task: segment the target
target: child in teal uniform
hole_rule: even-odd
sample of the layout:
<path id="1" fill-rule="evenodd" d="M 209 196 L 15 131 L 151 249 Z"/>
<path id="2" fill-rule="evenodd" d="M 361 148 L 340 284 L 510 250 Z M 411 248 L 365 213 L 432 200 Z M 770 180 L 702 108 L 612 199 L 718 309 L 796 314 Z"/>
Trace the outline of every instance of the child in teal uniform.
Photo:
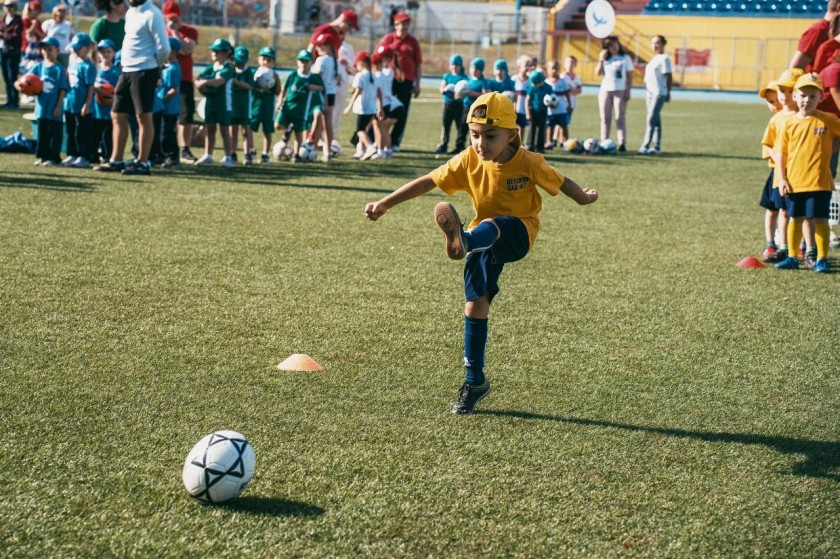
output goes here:
<path id="1" fill-rule="evenodd" d="M 460 95 L 456 92 L 456 98 L 460 98 L 463 104 L 462 113 L 462 117 L 459 123 L 458 135 L 456 141 L 455 150 L 449 154 L 458 153 L 464 149 L 466 145 L 469 133 L 469 129 L 467 121 L 469 113 L 469 109 L 475 99 L 488 90 L 488 84 L 483 74 L 485 67 L 485 62 L 483 58 L 477 57 L 471 61 L 469 73 L 467 79 L 469 87 L 461 92 Z"/>
<path id="2" fill-rule="evenodd" d="M 179 148 L 177 138 L 177 122 L 181 109 L 181 99 L 180 92 L 182 73 L 178 58 L 182 45 L 180 40 L 176 37 L 169 37 L 171 51 L 169 59 L 161 73 L 161 87 L 157 90 L 163 107 L 156 128 L 160 130 L 160 153 L 163 158 L 162 166 L 166 168 L 180 165 Z"/>
<path id="3" fill-rule="evenodd" d="M 544 141 L 548 117 L 546 105 L 544 103 L 545 96 L 552 93 L 552 88 L 546 82 L 545 75 L 540 70 L 534 70 L 529 77 L 530 83 L 526 96 L 526 115 L 530 125 L 528 149 L 534 151 L 541 153 L 545 152 Z"/>
<path id="4" fill-rule="evenodd" d="M 262 127 L 263 139 L 262 153 L 260 162 L 264 164 L 269 163 L 270 159 L 269 153 L 272 147 L 272 139 L 274 127 L 274 110 L 276 99 L 281 90 L 281 81 L 274 74 L 273 85 L 264 89 L 256 78 L 260 74 L 274 73 L 276 53 L 272 47 L 264 47 L 259 51 L 258 60 L 258 68 L 255 74 L 255 81 L 252 93 L 252 99 L 250 121 L 250 127 L 252 134 L 259 132 Z"/>
<path id="5" fill-rule="evenodd" d="M 194 86 L 206 97 L 205 114 L 205 154 L 196 161 L 194 165 L 214 165 L 213 153 L 215 146 L 215 137 L 217 129 L 221 132 L 225 156 L 221 164 L 227 168 L 236 166 L 232 156 L 233 146 L 230 130 L 230 125 L 232 109 L 232 86 L 236 71 L 230 60 L 233 50 L 232 46 L 228 40 L 221 38 L 214 40 L 210 48 L 213 63 L 207 66 L 199 75 Z"/>
<path id="6" fill-rule="evenodd" d="M 89 168 L 91 160 L 95 157 L 95 147 L 92 108 L 97 69 L 89 57 L 95 44 L 87 33 L 77 33 L 70 44 L 74 54 L 69 64 L 68 73 L 70 88 L 64 100 L 64 113 L 67 130 L 67 157 L 62 161 L 62 165 L 78 168 Z"/>
<path id="7" fill-rule="evenodd" d="M 113 128 L 111 111 L 113 100 L 113 92 L 122 69 L 114 63 L 116 51 L 116 44 L 110 39 L 103 39 L 97 45 L 97 54 L 99 61 L 97 77 L 94 85 L 95 99 L 93 106 L 93 139 L 99 159 L 107 161 L 113 151 Z"/>
<path id="8" fill-rule="evenodd" d="M 16 90 L 20 91 L 20 84 L 26 75 L 35 75 L 43 82 L 43 89 L 36 97 L 34 114 L 37 122 L 37 133 L 38 133 L 35 165 L 51 166 L 60 164 L 61 147 L 64 131 L 62 117 L 62 110 L 64 98 L 69 87 L 69 81 L 65 67 L 58 63 L 59 43 L 57 39 L 50 37 L 40 42 L 39 46 L 44 59 L 33 66 L 30 70 L 15 83 Z"/>
<path id="9" fill-rule="evenodd" d="M 463 114 L 463 103 L 455 97 L 455 87 L 458 82 L 467 80 L 467 76 L 464 70 L 462 57 L 458 53 L 450 56 L 449 65 L 449 72 L 443 76 L 440 86 L 440 92 L 443 96 L 442 133 L 440 142 L 435 150 L 435 154 L 446 154 L 448 150 L 450 128 L 455 124 L 456 134 L 459 129 Z M 456 147 L 453 153 L 462 151 Z"/>
<path id="10" fill-rule="evenodd" d="M 240 44 L 234 51 L 233 59 L 236 70 L 236 75 L 233 81 L 233 114 L 231 120 L 231 132 L 234 160 L 236 155 L 239 138 L 239 132 L 241 127 L 243 138 L 244 165 L 253 165 L 255 154 L 253 136 L 250 126 L 250 118 L 252 98 L 254 69 L 247 66 L 250 55 L 249 50 Z"/>

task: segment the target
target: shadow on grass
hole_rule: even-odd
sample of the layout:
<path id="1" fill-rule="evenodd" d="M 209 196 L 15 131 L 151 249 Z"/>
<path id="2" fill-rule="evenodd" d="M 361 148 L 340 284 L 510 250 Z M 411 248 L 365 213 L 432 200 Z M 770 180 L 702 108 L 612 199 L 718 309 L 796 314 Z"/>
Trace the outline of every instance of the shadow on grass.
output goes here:
<path id="1" fill-rule="evenodd" d="M 90 185 L 57 177 L 51 177 L 40 174 L 9 177 L 0 180 L 0 187 L 13 188 L 24 188 L 70 192 L 74 192 L 91 193 L 96 191 L 96 188 Z"/>
<path id="2" fill-rule="evenodd" d="M 323 508 L 306 503 L 282 499 L 261 497 L 251 497 L 245 496 L 233 500 L 227 503 L 220 504 L 219 506 L 230 511 L 259 516 L 279 516 L 317 517 L 322 515 L 326 512 Z"/>
<path id="3" fill-rule="evenodd" d="M 649 427 L 606 421 L 547 415 L 529 412 L 506 410 L 477 410 L 476 414 L 497 416 L 531 420 L 553 421 L 571 424 L 609 428 L 657 434 L 674 437 L 694 439 L 714 443 L 731 443 L 767 446 L 785 454 L 801 454 L 805 456 L 805 460 L 794 467 L 791 473 L 796 475 L 825 478 L 840 482 L 840 474 L 836 473 L 840 468 L 840 442 L 825 441 L 769 436 L 746 433 L 709 432 L 657 427 Z"/>

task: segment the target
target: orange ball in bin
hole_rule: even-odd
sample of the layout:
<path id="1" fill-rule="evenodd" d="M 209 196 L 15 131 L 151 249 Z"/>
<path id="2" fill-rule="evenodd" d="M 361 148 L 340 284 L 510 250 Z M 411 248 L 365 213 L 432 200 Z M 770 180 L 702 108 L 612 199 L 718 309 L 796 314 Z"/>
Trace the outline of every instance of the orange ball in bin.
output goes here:
<path id="1" fill-rule="evenodd" d="M 99 104 L 104 105 L 111 105 L 113 100 L 113 96 L 115 89 L 113 85 L 107 82 L 97 86 L 96 100 Z"/>
<path id="2" fill-rule="evenodd" d="M 43 82 L 39 77 L 33 74 L 25 74 L 20 81 L 20 90 L 23 94 L 32 96 L 40 94 L 43 89 Z"/>

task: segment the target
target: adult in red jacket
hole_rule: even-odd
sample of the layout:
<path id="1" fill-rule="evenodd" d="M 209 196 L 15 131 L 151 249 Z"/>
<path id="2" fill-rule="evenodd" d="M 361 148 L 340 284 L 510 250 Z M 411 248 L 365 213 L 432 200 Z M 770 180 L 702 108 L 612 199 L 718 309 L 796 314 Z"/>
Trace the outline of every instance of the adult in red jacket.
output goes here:
<path id="1" fill-rule="evenodd" d="M 337 55 L 346 35 L 351 29 L 359 31 L 358 16 L 353 10 L 344 10 L 336 19 L 331 22 L 320 25 L 313 31 L 307 50 L 314 53 L 314 46 L 318 45 L 327 44 L 332 45 L 334 53 Z"/>
<path id="2" fill-rule="evenodd" d="M 420 82 L 422 75 L 422 55 L 419 43 L 409 32 L 411 18 L 408 14 L 400 13 L 394 17 L 394 32 L 385 35 L 380 41 L 377 49 L 390 49 L 395 53 L 397 66 L 402 76 L 402 80 L 395 79 L 393 83 L 393 93 L 402 103 L 405 108 L 403 115 L 395 124 L 392 133 L 392 148 L 395 152 L 399 150 L 408 118 L 410 102 L 412 98 L 420 95 Z"/>
<path id="3" fill-rule="evenodd" d="M 831 38 L 829 29 L 830 23 L 834 16 L 838 14 L 838 6 L 840 6 L 840 0 L 829 0 L 824 17 L 810 26 L 801 36 L 795 53 L 788 67 L 792 67 L 800 68 L 806 71 L 811 71 L 816 58 L 816 54 L 818 49 L 823 43 Z"/>

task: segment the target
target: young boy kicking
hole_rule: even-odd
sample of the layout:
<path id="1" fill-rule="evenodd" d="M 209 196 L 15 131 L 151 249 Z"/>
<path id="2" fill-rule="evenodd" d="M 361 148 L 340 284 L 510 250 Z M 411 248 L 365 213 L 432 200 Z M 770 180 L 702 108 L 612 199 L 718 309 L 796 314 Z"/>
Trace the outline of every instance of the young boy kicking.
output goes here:
<path id="1" fill-rule="evenodd" d="M 452 259 L 466 259 L 464 275 L 466 303 L 465 312 L 464 350 L 466 377 L 452 410 L 454 414 L 471 413 L 478 402 L 490 393 L 490 384 L 483 373 L 490 304 L 499 290 L 498 280 L 505 264 L 522 259 L 532 247 L 540 228 L 539 215 L 542 203 L 537 185 L 553 196 L 561 191 L 582 206 L 597 201 L 598 191 L 581 187 L 574 181 L 549 166 L 542 155 L 529 152 L 521 147 L 513 104 L 505 95 L 494 92 L 479 96 L 470 107 L 467 121 L 472 145 L 432 172 L 408 183 L 376 202 L 367 204 L 365 212 L 369 219 L 375 221 L 396 205 L 438 188 L 451 195 L 458 191 L 468 192 L 476 216 L 465 231 L 453 206 L 443 201 L 435 207 L 435 220 L 445 237 L 446 254 Z"/>

